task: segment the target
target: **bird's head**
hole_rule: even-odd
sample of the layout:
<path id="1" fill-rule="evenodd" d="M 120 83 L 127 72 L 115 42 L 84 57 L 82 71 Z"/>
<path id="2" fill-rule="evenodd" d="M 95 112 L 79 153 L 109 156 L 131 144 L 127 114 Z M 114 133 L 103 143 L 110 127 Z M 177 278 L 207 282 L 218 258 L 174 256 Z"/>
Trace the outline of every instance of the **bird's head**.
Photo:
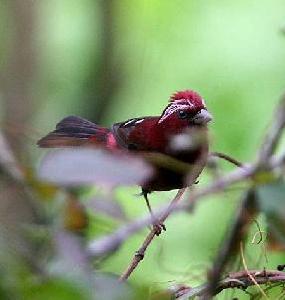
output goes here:
<path id="1" fill-rule="evenodd" d="M 173 127 L 171 128 L 183 128 L 191 126 L 205 126 L 208 122 L 212 120 L 212 116 L 208 111 L 206 107 L 203 98 L 199 94 L 192 90 L 187 90 L 183 91 L 179 91 L 173 94 L 170 98 L 170 102 L 168 106 L 164 110 L 157 124 Z"/>

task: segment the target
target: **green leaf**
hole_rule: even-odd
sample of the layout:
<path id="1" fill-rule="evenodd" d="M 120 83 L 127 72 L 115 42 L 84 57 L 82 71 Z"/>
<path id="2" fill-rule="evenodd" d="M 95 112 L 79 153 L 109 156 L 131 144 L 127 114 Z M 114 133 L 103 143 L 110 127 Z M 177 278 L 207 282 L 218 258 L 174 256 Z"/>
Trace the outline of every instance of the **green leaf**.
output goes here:
<path id="1" fill-rule="evenodd" d="M 59 279 L 52 279 L 45 281 L 36 283 L 30 286 L 26 286 L 23 293 L 23 299 L 36 300 L 52 300 L 56 299 L 65 300 L 84 300 L 89 299 L 83 291 L 82 291 L 73 283 Z"/>
<path id="2" fill-rule="evenodd" d="M 270 247 L 275 249 L 280 248 L 284 248 L 285 244 L 285 182 L 282 180 L 277 180 L 275 181 L 257 188 L 258 202 L 260 210 L 265 214 L 268 222 L 269 236 L 273 237 L 269 240 L 274 241 L 274 247 Z"/>

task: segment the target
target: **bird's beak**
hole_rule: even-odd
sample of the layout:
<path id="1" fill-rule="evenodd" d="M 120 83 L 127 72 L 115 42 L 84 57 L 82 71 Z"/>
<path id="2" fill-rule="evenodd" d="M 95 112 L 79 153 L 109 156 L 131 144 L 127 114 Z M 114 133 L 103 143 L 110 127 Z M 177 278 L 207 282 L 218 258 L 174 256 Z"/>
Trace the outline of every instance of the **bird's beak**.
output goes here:
<path id="1" fill-rule="evenodd" d="M 195 115 L 193 119 L 192 120 L 193 123 L 199 125 L 205 125 L 212 120 L 212 115 L 205 109 L 201 109 L 201 111 Z"/>

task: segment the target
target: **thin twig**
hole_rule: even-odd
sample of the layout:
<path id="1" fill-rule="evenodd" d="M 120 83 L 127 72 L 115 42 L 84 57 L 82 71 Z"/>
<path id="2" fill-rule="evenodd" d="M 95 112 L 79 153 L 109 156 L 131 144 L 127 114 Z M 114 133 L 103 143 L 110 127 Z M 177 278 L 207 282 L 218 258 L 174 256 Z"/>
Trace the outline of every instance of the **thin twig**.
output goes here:
<path id="1" fill-rule="evenodd" d="M 222 177 L 205 187 L 195 191 L 190 195 L 189 200 L 185 203 L 181 203 L 171 208 L 171 212 L 176 213 L 193 209 L 193 205 L 199 200 L 213 194 L 223 191 L 233 184 L 246 180 L 257 173 L 256 164 L 251 164 L 244 168 L 235 169 L 235 170 Z M 129 222 L 130 223 L 125 224 L 109 235 L 94 240 L 89 243 L 88 248 L 90 255 L 94 256 L 98 256 L 112 252 L 122 245 L 128 238 L 141 230 L 145 227 L 152 224 L 152 219 L 150 215 L 147 215 Z M 285 160 L 285 154 L 280 156 L 272 157 L 269 162 L 268 166 L 268 170 L 274 170 L 284 164 Z M 169 208 L 169 205 L 164 205 L 153 212 L 156 217 L 163 215 Z"/>
<path id="2" fill-rule="evenodd" d="M 226 154 L 218 152 L 211 152 L 209 156 L 216 157 L 223 159 L 233 164 L 238 167 L 244 167 L 244 165 L 240 162 L 234 158 Z"/>
<path id="3" fill-rule="evenodd" d="M 243 266 L 245 270 L 245 271 L 253 283 L 257 286 L 261 293 L 265 298 L 269 300 L 269 299 L 262 288 L 261 287 L 258 283 L 253 275 L 249 272 L 248 267 L 246 263 L 245 256 L 244 258 L 243 244 L 241 240 L 240 245 L 240 250 Z"/>
<path id="4" fill-rule="evenodd" d="M 127 280 L 130 275 L 138 265 L 139 264 L 141 260 L 143 260 L 147 247 L 148 247 L 156 235 L 156 231 L 154 227 L 149 234 L 147 236 L 144 241 L 142 245 L 133 257 L 133 258 L 130 264 L 127 268 L 125 272 L 120 276 L 120 281 L 124 281 Z M 160 221 L 164 222 L 171 212 L 174 206 L 176 205 L 183 195 L 186 189 L 186 188 L 179 190 L 178 192 L 170 204 L 167 211 L 161 216 Z"/>
<path id="5" fill-rule="evenodd" d="M 271 283 L 280 284 L 280 285 L 285 283 L 285 273 L 280 271 L 274 270 L 267 270 L 265 273 L 264 270 L 250 270 L 244 271 L 245 270 L 231 273 L 225 278 L 219 282 L 215 291 L 214 296 L 227 289 L 240 288 L 245 289 L 249 287 L 257 284 L 259 285 Z M 207 292 L 208 288 L 207 284 L 203 284 L 197 287 L 188 287 L 188 288 L 184 286 L 184 292 L 177 295 L 176 299 L 183 300 L 189 299 L 191 297 L 203 297 Z M 176 291 L 174 289 L 173 294 L 176 294 Z M 254 281 L 250 279 L 254 277 Z M 180 289 L 179 285 L 177 289 Z"/>
<path id="6" fill-rule="evenodd" d="M 260 244 L 262 242 L 263 238 L 263 233 L 267 233 L 266 232 L 261 230 L 260 226 L 257 220 L 253 220 L 256 225 L 258 230 L 254 235 L 251 242 L 253 244 Z M 259 236 L 259 238 L 256 242 L 256 238 L 258 234 Z"/>
<path id="7" fill-rule="evenodd" d="M 239 212 L 233 225 L 230 235 L 225 238 L 223 244 L 218 252 L 217 258 L 214 262 L 209 282 L 209 286 L 207 294 L 205 295 L 203 299 L 211 299 L 214 294 L 223 271 L 234 249 L 236 243 L 240 242 L 245 234 L 245 232 L 239 231 L 238 226 L 243 227 L 249 223 L 249 220 L 244 219 L 243 214 L 246 213 L 245 207 L 252 202 L 254 202 L 255 194 L 254 190 L 250 188 L 247 193 L 247 195 L 243 202 L 241 203 Z M 272 159 L 272 155 L 276 148 L 285 125 L 285 94 L 281 100 L 276 112 L 272 118 L 271 125 L 266 134 L 263 142 L 261 146 L 257 161 L 254 165 L 256 172 L 264 170 L 269 170 L 273 168 L 270 166 Z M 236 236 L 237 232 L 244 234 L 242 235 Z"/>
<path id="8" fill-rule="evenodd" d="M 157 233 L 156 229 L 154 228 L 148 235 L 145 239 L 142 245 L 136 253 L 133 258 L 131 262 L 124 273 L 120 276 L 120 281 L 126 280 L 135 269 L 143 258 L 148 247 L 151 243 Z M 200 159 L 193 165 L 191 171 L 187 177 L 187 187 L 191 187 L 195 182 L 199 175 L 201 171 L 201 165 L 203 165 L 207 154 L 201 155 Z M 159 219 L 162 224 L 173 211 L 181 199 L 184 192 L 185 192 L 186 188 L 183 188 L 178 191 L 176 195 L 167 208 L 166 211 L 159 215 L 160 219 Z M 151 214 L 152 219 L 156 218 L 155 217 L 152 211 Z"/>
<path id="9" fill-rule="evenodd" d="M 283 130 L 285 126 L 285 93 L 281 98 L 279 105 L 278 105 L 276 110 L 273 115 L 271 123 L 270 122 L 271 125 L 266 134 L 263 142 L 260 148 L 260 151 L 258 156 L 258 160 L 261 166 L 269 160 L 270 157 L 276 149 L 277 145 L 279 141 Z"/>
<path id="10" fill-rule="evenodd" d="M 249 223 L 249 218 L 244 219 L 244 212 L 253 210 L 252 206 L 254 202 L 255 195 L 253 190 L 249 190 L 231 231 L 229 240 L 220 251 L 212 272 L 208 291 L 204 299 L 208 299 L 214 294 L 222 272 L 228 260 L 228 256 L 233 252 L 236 245 L 236 241 L 235 237 L 238 233 L 240 241 L 245 233 L 244 227 Z M 181 197 L 184 191 L 179 196 L 179 192 L 170 205 L 166 209 L 162 208 L 155 216 L 161 216 L 162 223 L 169 215 L 173 211 L 192 209 L 194 202 L 206 195 L 211 194 L 223 190 L 231 184 L 238 182 L 254 175 L 260 168 L 259 159 L 258 163 L 238 170 L 229 174 L 225 177 L 219 179 L 207 188 L 197 191 L 190 196 L 187 205 L 177 205 L 177 202 Z M 100 254 L 107 253 L 118 248 L 124 240 L 144 226 L 152 222 L 153 216 L 136 222 L 132 223 L 116 232 L 110 236 L 91 243 L 89 247 L 90 254 L 96 255 Z M 279 113 L 279 123 L 274 123 L 275 130 L 271 130 L 266 137 L 266 141 L 263 146 L 268 148 L 264 153 L 261 151 L 260 157 L 265 156 L 267 161 L 262 161 L 263 165 L 265 162 L 268 169 L 276 167 L 276 159 L 270 159 L 272 152 L 276 146 L 282 130 L 285 125 L 285 112 L 283 108 L 283 113 Z M 134 256 L 130 264 L 127 269 L 120 278 L 121 281 L 126 280 L 138 265 L 143 258 L 146 250 L 155 236 L 155 230 L 152 230 L 146 238 L 140 248 Z M 239 167 L 242 167 L 242 164 L 229 156 L 218 153 L 213 154 L 217 156 L 233 163 Z M 274 144 L 271 148 L 267 146 L 269 140 Z M 285 161 L 283 156 L 277 160 L 279 163 Z"/>
<path id="11" fill-rule="evenodd" d="M 252 220 L 255 213 L 255 193 L 253 189 L 247 192 L 244 197 L 239 209 L 236 214 L 229 230 L 225 237 L 221 247 L 219 249 L 216 257 L 214 261 L 212 269 L 209 274 L 209 279 L 208 292 L 204 296 L 204 300 L 212 298 L 216 290 L 222 274 L 226 265 L 231 258 L 236 255 L 239 249 L 239 243 L 244 237 L 247 231 L 248 226 Z"/>

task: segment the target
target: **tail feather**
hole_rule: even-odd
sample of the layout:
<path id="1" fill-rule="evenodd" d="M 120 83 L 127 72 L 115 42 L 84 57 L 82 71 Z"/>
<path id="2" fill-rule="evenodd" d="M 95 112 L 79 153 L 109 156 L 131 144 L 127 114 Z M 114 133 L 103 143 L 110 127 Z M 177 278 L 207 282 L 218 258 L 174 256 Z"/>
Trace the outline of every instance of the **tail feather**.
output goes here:
<path id="1" fill-rule="evenodd" d="M 106 142 L 107 136 L 110 131 L 109 129 L 98 126 L 98 125 L 87 120 L 76 116 L 70 116 L 65 118 L 56 125 L 56 129 L 38 141 L 38 146 L 45 148 L 62 147 L 86 145 L 95 143 L 100 144 L 105 144 Z"/>

